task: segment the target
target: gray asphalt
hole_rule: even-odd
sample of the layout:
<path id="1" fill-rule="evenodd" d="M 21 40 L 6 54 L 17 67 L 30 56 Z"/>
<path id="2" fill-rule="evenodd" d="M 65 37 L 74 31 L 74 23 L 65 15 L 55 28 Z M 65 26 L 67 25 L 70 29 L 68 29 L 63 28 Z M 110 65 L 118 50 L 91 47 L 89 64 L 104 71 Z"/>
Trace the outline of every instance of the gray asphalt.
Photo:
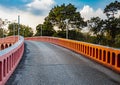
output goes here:
<path id="1" fill-rule="evenodd" d="M 56 45 L 43 42 L 29 41 L 25 41 L 25 51 L 22 59 L 20 63 L 15 71 L 6 84 L 7 85 L 120 85 L 120 74 L 118 74 L 111 70 L 96 63 L 74 52 L 62 47 Z"/>

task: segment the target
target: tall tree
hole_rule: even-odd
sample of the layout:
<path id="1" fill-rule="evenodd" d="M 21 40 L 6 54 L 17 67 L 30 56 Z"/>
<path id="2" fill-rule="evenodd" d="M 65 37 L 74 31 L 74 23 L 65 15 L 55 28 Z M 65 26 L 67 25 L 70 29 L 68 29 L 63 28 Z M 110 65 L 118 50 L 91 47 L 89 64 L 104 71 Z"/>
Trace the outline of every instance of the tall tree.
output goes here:
<path id="1" fill-rule="evenodd" d="M 95 42 L 100 44 L 102 42 L 102 38 L 104 34 L 104 21 L 98 17 L 92 17 L 94 18 L 90 18 L 92 19 L 88 21 L 88 25 L 90 29 L 91 33 L 92 31 L 93 33 L 97 38 L 97 42 Z"/>
<path id="2" fill-rule="evenodd" d="M 79 29 L 86 24 L 84 23 L 86 22 L 84 22 L 82 17 L 81 16 L 79 12 L 77 12 L 77 10 L 75 6 L 71 4 L 66 5 L 64 4 L 60 5 L 62 6 L 55 6 L 54 9 L 53 7 L 51 11 L 50 9 L 50 12 L 48 16 L 45 18 L 48 20 L 54 25 L 58 26 L 62 31 L 65 31 L 66 25 L 67 24 L 72 27 L 74 26 L 74 27 Z M 69 22 L 66 22 L 67 21 Z"/>
<path id="3" fill-rule="evenodd" d="M 110 18 L 106 20 L 105 21 L 106 24 L 105 29 L 110 37 L 111 41 L 110 42 L 111 44 L 109 45 L 114 45 L 115 41 L 115 37 L 119 34 L 120 34 L 120 20 L 117 18 Z"/>
<path id="4" fill-rule="evenodd" d="M 120 2 L 116 1 L 115 2 L 111 2 L 109 5 L 108 4 L 104 10 L 104 12 L 107 16 L 109 18 L 105 20 L 106 24 L 105 29 L 110 37 L 111 38 L 110 43 L 111 46 L 113 46 L 115 42 L 115 38 L 120 32 L 120 28 L 119 24 L 120 26 L 120 22 L 119 18 L 117 18 L 116 19 L 115 14 L 118 14 L 118 12 L 120 9 Z"/>
<path id="5" fill-rule="evenodd" d="M 88 21 L 88 26 L 90 27 L 90 31 L 94 32 L 92 33 L 96 35 L 97 35 L 101 33 L 102 31 L 102 29 L 101 29 L 103 26 L 103 20 L 102 20 L 98 17 L 92 17 L 94 18 L 90 18 L 92 19 Z"/>
<path id="6" fill-rule="evenodd" d="M 115 17 L 115 14 L 119 13 L 118 12 L 119 9 L 120 11 L 120 2 L 116 1 L 115 2 L 111 2 L 109 5 L 108 4 L 104 10 L 104 12 L 108 18 L 113 17 Z"/>

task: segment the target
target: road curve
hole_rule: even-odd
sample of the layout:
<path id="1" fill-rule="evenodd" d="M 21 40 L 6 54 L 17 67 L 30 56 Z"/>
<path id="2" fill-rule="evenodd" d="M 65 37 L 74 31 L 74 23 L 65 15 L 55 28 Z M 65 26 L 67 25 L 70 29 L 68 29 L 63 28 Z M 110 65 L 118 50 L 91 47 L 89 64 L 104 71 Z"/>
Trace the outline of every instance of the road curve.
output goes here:
<path id="1" fill-rule="evenodd" d="M 16 70 L 10 78 L 6 84 L 7 85 L 120 85 L 120 75 L 96 63 L 91 61 L 92 60 L 87 59 L 80 55 L 62 47 L 60 47 L 56 45 L 43 42 L 29 41 L 25 41 L 25 52 L 23 58 L 20 63 Z"/>

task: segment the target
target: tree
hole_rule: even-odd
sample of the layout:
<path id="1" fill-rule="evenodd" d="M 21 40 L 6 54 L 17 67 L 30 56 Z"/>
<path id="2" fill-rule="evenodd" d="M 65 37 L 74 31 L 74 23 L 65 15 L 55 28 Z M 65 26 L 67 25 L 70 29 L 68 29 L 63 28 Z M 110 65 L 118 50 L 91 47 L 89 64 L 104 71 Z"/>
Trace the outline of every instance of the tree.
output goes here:
<path id="1" fill-rule="evenodd" d="M 115 42 L 115 38 L 120 32 L 120 28 L 119 24 L 120 26 L 120 22 L 119 18 L 115 18 L 115 14 L 118 14 L 118 12 L 120 9 L 120 2 L 116 1 L 115 2 L 111 2 L 109 5 L 108 4 L 104 10 L 104 12 L 108 18 L 108 19 L 105 20 L 106 23 L 104 24 L 106 24 L 105 29 L 110 37 L 110 46 L 114 46 Z"/>
<path id="2" fill-rule="evenodd" d="M 120 49 L 120 34 L 118 34 L 115 39 L 115 47 L 119 47 Z"/>
<path id="3" fill-rule="evenodd" d="M 32 28 L 28 26 L 22 25 L 20 30 L 20 34 L 25 37 L 32 37 L 33 36 L 33 32 Z"/>
<path id="4" fill-rule="evenodd" d="M 8 35 L 17 35 L 18 33 L 18 24 L 16 23 L 12 23 L 10 24 L 9 24 L 8 29 L 9 33 L 8 31 Z"/>
<path id="5" fill-rule="evenodd" d="M 4 37 L 3 36 L 3 29 L 0 28 L 0 38 Z"/>
<path id="6" fill-rule="evenodd" d="M 33 35 L 33 31 L 31 27 L 23 25 L 20 24 L 20 30 L 19 31 L 21 36 L 28 37 L 34 36 Z M 10 25 L 9 23 L 8 30 L 8 35 L 18 35 L 18 23 L 11 23 Z"/>
<path id="7" fill-rule="evenodd" d="M 38 24 L 36 27 L 36 31 L 37 31 L 35 35 L 36 36 L 38 36 L 43 35 L 41 33 L 43 26 L 43 24 Z"/>
<path id="8" fill-rule="evenodd" d="M 119 13 L 118 12 L 119 9 L 120 11 L 120 2 L 116 1 L 115 2 L 111 2 L 109 5 L 108 4 L 104 10 L 104 12 L 108 18 L 113 17 L 115 17 L 115 14 Z"/>
<path id="9" fill-rule="evenodd" d="M 82 28 L 85 24 L 85 22 L 84 22 L 82 17 L 81 17 L 80 13 L 75 10 L 77 10 L 75 6 L 71 4 L 66 5 L 64 4 L 60 5 L 62 6 L 55 6 L 55 7 L 51 9 L 49 15 L 45 18 L 48 20 L 54 25 L 58 26 L 60 29 L 60 30 L 65 31 L 66 25 L 67 24 L 72 27 L 76 28 L 81 29 L 81 26 Z M 66 20 L 68 20 L 68 23 L 65 23 Z"/>
<path id="10" fill-rule="evenodd" d="M 67 32 L 63 31 L 58 30 L 55 35 L 55 37 L 66 38 L 66 33 Z"/>
<path id="11" fill-rule="evenodd" d="M 41 26 L 42 28 L 42 35 L 45 36 L 50 36 L 54 35 L 55 31 L 53 28 L 52 23 L 50 21 L 46 20 L 45 21 L 43 24 L 39 24 L 36 28 L 37 32 L 36 31 L 36 36 L 40 36 L 41 34 Z"/>
<path id="12" fill-rule="evenodd" d="M 115 42 L 115 38 L 119 33 L 120 35 L 120 25 L 119 27 L 120 23 L 120 20 L 117 18 L 110 18 L 106 20 L 105 19 L 106 26 L 105 27 L 105 31 L 106 29 L 107 33 L 110 37 L 110 46 L 113 46 Z"/>
<path id="13" fill-rule="evenodd" d="M 88 25 L 90 29 L 91 33 L 92 31 L 93 33 L 96 37 L 97 41 L 95 42 L 101 44 L 102 42 L 102 38 L 104 34 L 104 21 L 102 20 L 98 17 L 92 17 L 94 18 L 90 18 L 92 19 L 88 21 Z"/>
<path id="14" fill-rule="evenodd" d="M 84 36 L 80 31 L 73 29 L 74 30 L 69 30 L 69 39 L 82 41 L 85 41 L 85 37 Z"/>
<path id="15" fill-rule="evenodd" d="M 6 36 L 7 34 L 7 32 L 4 28 L 4 26 L 8 24 L 10 22 L 6 19 L 4 20 L 0 18 L 0 38 L 2 38 Z"/>

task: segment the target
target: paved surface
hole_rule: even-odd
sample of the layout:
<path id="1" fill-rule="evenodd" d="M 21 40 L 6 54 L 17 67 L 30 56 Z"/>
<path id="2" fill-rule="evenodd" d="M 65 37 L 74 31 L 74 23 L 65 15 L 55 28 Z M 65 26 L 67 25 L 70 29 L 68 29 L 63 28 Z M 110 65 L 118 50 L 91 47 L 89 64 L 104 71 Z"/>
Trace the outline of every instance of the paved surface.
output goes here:
<path id="1" fill-rule="evenodd" d="M 8 81 L 6 85 L 120 85 L 120 75 L 115 73 L 112 71 L 100 65 L 95 63 L 90 60 L 85 58 L 78 54 L 59 46 L 47 43 L 31 41 L 26 41 L 25 44 L 26 44 L 25 48 L 25 52 L 23 58 L 20 63 L 16 70 Z"/>

